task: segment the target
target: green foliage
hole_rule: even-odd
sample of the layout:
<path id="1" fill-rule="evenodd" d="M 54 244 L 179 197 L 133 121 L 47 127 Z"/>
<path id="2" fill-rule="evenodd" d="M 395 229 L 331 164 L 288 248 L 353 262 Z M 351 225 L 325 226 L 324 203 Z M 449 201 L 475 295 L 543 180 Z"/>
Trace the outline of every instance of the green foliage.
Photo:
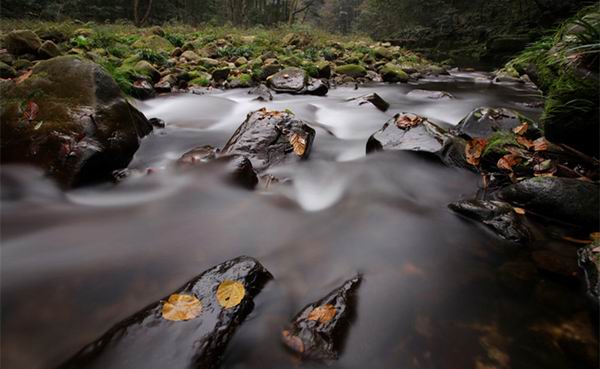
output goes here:
<path id="1" fill-rule="evenodd" d="M 519 146 L 514 136 L 511 132 L 499 131 L 494 133 L 489 137 L 488 142 L 482 154 L 484 157 L 492 153 L 505 154 L 506 152 L 505 146 Z"/>
<path id="2" fill-rule="evenodd" d="M 102 30 L 98 30 L 89 38 L 90 46 L 93 48 L 101 48 L 105 49 L 110 47 L 114 45 L 117 41 L 117 40 L 114 34 L 108 31 Z"/>
<path id="3" fill-rule="evenodd" d="M 89 39 L 83 36 L 76 36 L 71 39 L 70 42 L 73 47 L 89 50 L 91 47 L 91 43 Z"/>
<path id="4" fill-rule="evenodd" d="M 218 49 L 218 56 L 223 58 L 233 58 L 242 57 L 250 58 L 254 56 L 255 51 L 253 47 L 246 45 L 237 47 L 235 46 L 229 46 L 223 47 Z"/>
<path id="5" fill-rule="evenodd" d="M 165 33 L 164 38 L 166 39 L 172 44 L 177 47 L 181 47 L 183 46 L 185 42 L 185 38 L 183 35 L 175 33 L 167 33 L 169 32 Z"/>
<path id="6" fill-rule="evenodd" d="M 159 65 L 163 65 L 167 62 L 168 56 L 165 52 L 152 50 L 153 49 L 140 49 L 137 54 L 140 59 L 145 60 L 151 63 Z"/>
<path id="7" fill-rule="evenodd" d="M 133 90 L 133 85 L 131 81 L 134 77 L 129 69 L 125 69 L 121 68 L 114 63 L 110 61 L 106 61 L 101 63 L 104 68 L 113 78 L 122 91 L 127 95 L 131 95 Z"/>

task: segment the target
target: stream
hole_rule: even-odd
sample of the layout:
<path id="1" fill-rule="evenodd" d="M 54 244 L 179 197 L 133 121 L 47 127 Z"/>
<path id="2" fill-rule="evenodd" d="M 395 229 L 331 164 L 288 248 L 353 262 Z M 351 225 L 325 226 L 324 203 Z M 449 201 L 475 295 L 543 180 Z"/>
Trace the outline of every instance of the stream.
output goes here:
<path id="1" fill-rule="evenodd" d="M 54 368 L 118 322 L 169 293 L 213 265 L 241 255 L 256 257 L 275 277 L 255 299 L 256 307 L 232 339 L 221 367 L 231 369 L 332 368 L 416 368 L 476 369 L 499 368 L 547 369 L 582 368 L 597 366 L 598 308 L 587 299 L 582 282 L 576 278 L 563 278 L 542 272 L 531 259 L 530 250 L 502 240 L 478 224 L 459 217 L 447 208 L 448 202 L 471 198 L 481 185 L 479 177 L 468 171 L 449 168 L 410 153 L 384 152 L 365 156 L 365 143 L 394 113 L 415 112 L 443 125 L 454 125 L 476 107 L 487 106 L 512 108 L 536 120 L 541 113 L 539 92 L 524 84 L 494 84 L 486 73 L 456 72 L 451 75 L 425 79 L 413 84 L 332 88 L 326 97 L 280 94 L 269 102 L 258 102 L 244 89 L 167 96 L 135 103 L 146 116 L 162 118 L 168 125 L 144 139 L 129 168 L 149 175 L 132 176 L 118 184 L 105 184 L 62 192 L 34 168 L 7 167 L 2 170 L 1 249 L 3 363 L 8 368 Z M 173 161 L 192 148 L 208 144 L 221 148 L 249 112 L 263 107 L 273 110 L 289 110 L 316 128 L 316 136 L 309 160 L 270 169 L 273 175 L 292 179 L 269 190 L 247 191 L 221 181 L 216 165 L 179 174 L 172 169 Z M 339 359 L 333 362 L 301 361 L 280 342 L 280 332 L 300 308 L 322 296 L 359 271 L 365 278 L 358 291 L 356 312 Z M 533 246 L 573 254 L 573 246 L 555 237 L 539 224 Z M 391 104 L 385 114 L 369 104 L 359 105 L 346 99 L 375 92 Z M 446 91 L 455 98 L 435 100 L 413 90 Z M 155 350 L 176 351 L 178 342 L 162 342 Z M 144 368 L 144 358 L 132 353 L 132 368 Z"/>

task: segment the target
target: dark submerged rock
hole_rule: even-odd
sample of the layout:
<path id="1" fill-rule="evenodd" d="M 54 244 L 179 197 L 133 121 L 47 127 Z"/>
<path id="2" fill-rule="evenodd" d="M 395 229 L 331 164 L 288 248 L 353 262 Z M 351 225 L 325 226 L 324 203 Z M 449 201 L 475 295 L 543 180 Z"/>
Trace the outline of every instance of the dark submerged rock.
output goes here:
<path id="1" fill-rule="evenodd" d="M 587 228 L 595 232 L 599 224 L 600 204 L 600 189 L 598 184 L 571 178 L 543 177 L 533 177 L 507 187 L 499 191 L 499 198 L 521 207 L 544 216 Z"/>
<path id="2" fill-rule="evenodd" d="M 249 257 L 240 257 L 225 262 L 209 269 L 173 293 L 179 294 L 192 295 L 202 303 L 200 314 L 194 319 L 183 321 L 172 321 L 162 318 L 162 307 L 168 296 L 161 300 L 148 306 L 137 313 L 117 324 L 98 339 L 85 347 L 58 369 L 107 368 L 117 369 L 134 368 L 158 369 L 171 368 L 200 368 L 207 369 L 218 368 L 225 349 L 236 330 L 253 309 L 253 299 L 273 276 L 256 260 Z M 243 283 L 245 294 L 240 304 L 230 308 L 223 308 L 216 299 L 216 294 L 219 284 L 227 280 Z"/>
<path id="3" fill-rule="evenodd" d="M 329 84 L 326 80 L 316 79 L 310 79 L 308 84 L 306 88 L 306 94 L 318 96 L 325 96 L 328 92 L 329 88 Z"/>
<path id="4" fill-rule="evenodd" d="M 248 94 L 254 95 L 258 96 L 254 99 L 256 100 L 263 101 L 270 101 L 274 98 L 273 97 L 269 89 L 263 84 L 261 84 L 256 87 L 248 91 Z"/>
<path id="5" fill-rule="evenodd" d="M 305 358 L 321 359 L 337 359 L 341 350 L 349 326 L 355 312 L 355 293 L 361 281 L 361 276 L 356 276 L 321 299 L 306 306 L 293 318 L 288 328 L 282 331 L 282 339 L 285 345 Z M 325 317 L 318 318 L 320 314 L 316 314 L 315 309 L 323 309 L 328 312 Z"/>
<path id="6" fill-rule="evenodd" d="M 314 130 L 304 122 L 295 118 L 293 114 L 286 112 L 270 111 L 263 109 L 250 113 L 244 121 L 225 145 L 222 150 L 222 155 L 240 155 L 245 156 L 251 161 L 254 168 L 259 172 L 290 158 L 303 159 L 308 157 L 315 134 Z M 303 145 L 303 150 L 294 150 L 293 140 L 296 140 Z"/>
<path id="7" fill-rule="evenodd" d="M 152 127 L 141 113 L 129 104 L 112 78 L 99 65 L 70 56 L 62 56 L 38 63 L 33 70 L 31 76 L 18 85 L 13 82 L 1 85 L 3 99 L 0 119 L 2 123 L 1 156 L 2 163 L 28 163 L 41 167 L 65 188 L 103 180 L 110 180 L 114 170 L 126 167 L 139 146 L 139 139 L 151 131 Z"/>
<path id="8" fill-rule="evenodd" d="M 376 93 L 372 93 L 367 95 L 361 96 L 354 98 L 349 99 L 349 101 L 355 101 L 360 105 L 366 104 L 369 103 L 373 104 L 376 108 L 384 112 L 389 108 L 389 103 L 388 103 Z"/>
<path id="9" fill-rule="evenodd" d="M 302 69 L 294 67 L 290 67 L 282 70 L 269 77 L 268 82 L 270 88 L 276 92 L 298 94 L 303 93 L 307 85 L 308 79 L 306 72 Z"/>
<path id="10" fill-rule="evenodd" d="M 462 215 L 480 222 L 486 225 L 502 238 L 515 242 L 522 243 L 529 241 L 531 237 L 529 230 L 521 221 L 519 217 L 515 212 L 512 206 L 504 202 L 494 201 L 472 200 L 463 200 L 447 205 L 450 209 Z"/>

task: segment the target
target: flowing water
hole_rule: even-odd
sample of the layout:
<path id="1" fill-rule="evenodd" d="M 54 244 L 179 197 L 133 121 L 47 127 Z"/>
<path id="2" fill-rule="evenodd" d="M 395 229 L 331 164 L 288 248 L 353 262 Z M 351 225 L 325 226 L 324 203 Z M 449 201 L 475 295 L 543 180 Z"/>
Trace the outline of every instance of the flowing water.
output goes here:
<path id="1" fill-rule="evenodd" d="M 168 126 L 146 137 L 130 166 L 152 174 L 132 177 L 117 185 L 107 184 L 62 193 L 34 169 L 5 167 L 2 173 L 2 368 L 52 368 L 95 339 L 114 324 L 168 294 L 210 266 L 243 254 L 258 258 L 276 277 L 256 299 L 256 307 L 229 345 L 222 368 L 450 368 L 597 368 L 597 308 L 588 301 L 578 278 L 557 277 L 536 268 L 527 249 L 500 240 L 485 229 L 450 212 L 445 205 L 458 199 L 472 197 L 479 187 L 479 177 L 466 171 L 448 168 L 407 153 L 384 153 L 365 156 L 365 140 L 395 113 L 404 111 L 419 113 L 441 124 L 452 125 L 480 105 L 514 108 L 535 119 L 540 115 L 538 94 L 526 85 L 493 85 L 485 74 L 457 73 L 449 77 L 425 80 L 413 85 L 385 85 L 331 89 L 327 97 L 277 95 L 271 103 L 256 102 L 244 90 L 168 96 L 137 104 L 148 117 L 161 117 Z M 315 127 L 317 134 L 310 160 L 273 169 L 274 175 L 291 177 L 291 181 L 267 191 L 246 191 L 223 183 L 214 166 L 183 174 L 172 171 L 172 162 L 188 149 L 207 144 L 222 146 L 248 113 L 264 106 L 270 109 L 289 109 Z M 300 308 L 322 296 L 358 271 L 365 276 L 358 293 L 356 316 L 347 335 L 340 360 L 327 363 L 300 360 L 280 343 L 280 331 Z M 359 106 L 345 99 L 375 91 L 392 105 L 385 114 L 370 105 Z M 555 249 L 573 258 L 573 247 L 539 231 L 533 248 Z M 421 94 L 406 95 L 412 89 L 445 90 L 456 98 L 449 100 L 431 100 Z M 177 351 L 177 342 L 168 342 L 155 350 Z M 144 368 L 143 362 L 135 362 L 132 367 Z"/>

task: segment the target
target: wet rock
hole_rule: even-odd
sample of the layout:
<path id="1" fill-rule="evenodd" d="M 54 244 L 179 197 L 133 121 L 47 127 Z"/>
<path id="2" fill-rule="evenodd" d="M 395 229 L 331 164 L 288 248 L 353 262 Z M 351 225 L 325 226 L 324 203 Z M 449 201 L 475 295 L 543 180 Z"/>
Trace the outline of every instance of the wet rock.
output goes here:
<path id="1" fill-rule="evenodd" d="M 486 225 L 502 238 L 515 242 L 522 243 L 526 242 L 532 238 L 527 227 L 523 225 L 518 214 L 516 214 L 512 206 L 506 203 L 498 201 L 468 200 L 462 200 L 449 205 L 450 209 L 462 215 L 480 222 Z"/>
<path id="2" fill-rule="evenodd" d="M 147 121 L 153 126 L 153 127 L 158 129 L 162 129 L 166 127 L 166 125 L 165 121 L 159 118 L 152 118 Z"/>
<path id="3" fill-rule="evenodd" d="M 265 85 L 261 84 L 256 87 L 248 91 L 248 94 L 254 95 L 258 96 L 254 99 L 256 100 L 263 101 L 270 101 L 273 99 L 272 95 L 270 91 Z"/>
<path id="4" fill-rule="evenodd" d="M 144 79 L 139 79 L 132 84 L 132 88 L 131 92 L 132 96 L 142 100 L 149 99 L 155 97 L 155 91 L 151 83 Z"/>
<path id="5" fill-rule="evenodd" d="M 600 240 L 596 239 L 592 244 L 582 248 L 578 252 L 578 266 L 584 270 L 588 293 L 597 300 L 600 299 Z"/>
<path id="6" fill-rule="evenodd" d="M 453 99 L 453 96 L 447 92 L 441 91 L 434 91 L 428 90 L 416 89 L 410 91 L 407 95 L 408 97 L 420 99 L 444 100 L 448 100 Z"/>
<path id="7" fill-rule="evenodd" d="M 33 31 L 27 30 L 16 30 L 10 32 L 5 36 L 4 41 L 5 46 L 8 52 L 16 56 L 27 54 L 37 54 L 38 50 L 43 45 L 40 39 Z"/>
<path id="8" fill-rule="evenodd" d="M 99 65 L 71 56 L 63 56 L 37 63 L 31 76 L 18 85 L 11 83 L 2 87 L 2 95 L 6 102 L 1 113 L 2 128 L 1 163 L 28 163 L 41 167 L 64 187 L 71 187 L 101 180 L 111 180 L 113 170 L 126 167 L 139 146 L 139 139 L 150 132 L 152 128 L 144 116 L 129 104 L 112 78 Z M 36 91 L 44 98 L 37 98 L 31 91 Z"/>
<path id="9" fill-rule="evenodd" d="M 313 79 L 311 78 L 308 85 L 307 85 L 305 93 L 311 95 L 320 96 L 324 96 L 328 93 L 329 87 L 329 83 L 325 80 L 317 79 Z"/>
<path id="10" fill-rule="evenodd" d="M 325 61 L 320 61 L 315 64 L 316 67 L 318 72 L 317 75 L 318 78 L 330 78 L 331 76 L 331 65 L 329 62 Z"/>
<path id="11" fill-rule="evenodd" d="M 277 92 L 297 94 L 303 93 L 307 85 L 308 77 L 306 73 L 302 68 L 290 67 L 282 70 L 269 77 L 268 84 L 271 89 Z"/>
<path id="12" fill-rule="evenodd" d="M 58 47 L 53 41 L 47 40 L 41 46 L 38 51 L 39 57 L 47 59 L 51 58 L 56 57 L 61 55 L 61 51 Z"/>
<path id="13" fill-rule="evenodd" d="M 15 69 L 9 65 L 3 62 L 0 62 L 0 78 L 12 78 L 16 77 L 17 73 Z"/>
<path id="14" fill-rule="evenodd" d="M 445 130 L 423 117 L 409 113 L 397 114 L 383 125 L 381 129 L 373 134 L 367 141 L 366 150 L 368 154 L 375 151 L 414 151 L 438 154 L 442 149 L 443 143 L 447 136 Z"/>
<path id="15" fill-rule="evenodd" d="M 366 78 L 374 82 L 382 82 L 383 80 L 380 75 L 376 72 L 369 70 L 368 72 L 367 70 Z"/>
<path id="16" fill-rule="evenodd" d="M 361 276 L 356 276 L 321 299 L 306 306 L 293 318 L 288 328 L 282 331 L 282 339 L 285 345 L 305 358 L 321 359 L 337 359 L 339 355 L 351 321 L 355 312 L 355 294 L 361 280 Z"/>
<path id="17" fill-rule="evenodd" d="M 531 256 L 536 266 L 540 269 L 544 271 L 570 278 L 576 277 L 578 268 L 576 259 L 573 257 L 560 254 L 558 252 L 550 250 L 538 250 L 532 252 Z"/>
<path id="18" fill-rule="evenodd" d="M 346 65 L 341 65 L 336 67 L 335 72 L 338 74 L 351 77 L 354 78 L 362 77 L 366 76 L 367 72 L 367 71 L 363 66 L 355 64 L 344 64 Z"/>
<path id="19" fill-rule="evenodd" d="M 355 101 L 360 105 L 370 103 L 372 104 L 378 109 L 385 112 L 389 107 L 389 104 L 382 98 L 376 93 L 373 93 L 366 95 L 348 99 L 348 101 Z"/>
<path id="20" fill-rule="evenodd" d="M 310 152 L 315 133 L 313 129 L 304 122 L 295 118 L 293 114 L 286 112 L 270 111 L 263 109 L 250 113 L 223 148 L 222 155 L 240 155 L 245 156 L 251 161 L 254 168 L 260 172 L 272 166 L 294 158 L 298 160 L 307 158 Z"/>
<path id="21" fill-rule="evenodd" d="M 598 184 L 571 178 L 541 177 L 533 177 L 507 187 L 499 191 L 499 198 L 538 214 L 568 223 L 587 228 L 591 231 L 596 231 L 599 223 L 600 209 L 600 189 Z"/>
<path id="22" fill-rule="evenodd" d="M 261 80 L 265 80 L 269 77 L 273 75 L 283 69 L 283 66 L 276 60 L 278 59 L 266 59 L 260 70 L 259 79 Z"/>
<path id="23" fill-rule="evenodd" d="M 526 135 L 539 136 L 539 131 L 534 123 L 520 113 L 509 109 L 501 108 L 493 108 L 484 107 L 476 109 L 468 115 L 462 121 L 458 123 L 454 130 L 456 134 L 466 136 L 472 138 L 487 138 L 497 131 L 509 132 L 514 128 L 526 122 L 530 125 Z"/>
<path id="24" fill-rule="evenodd" d="M 381 74 L 383 81 L 388 82 L 406 82 L 410 79 L 408 75 L 402 68 L 402 67 L 392 63 L 386 63 L 379 71 L 380 75 Z"/>
<path id="25" fill-rule="evenodd" d="M 194 166 L 202 163 L 206 163 L 211 161 L 215 159 L 218 151 L 217 149 L 209 145 L 205 145 L 191 150 L 182 155 L 177 161 L 176 164 L 181 167 Z"/>
<path id="26" fill-rule="evenodd" d="M 213 80 L 217 82 L 221 82 L 226 81 L 229 75 L 231 70 L 227 67 L 226 67 L 216 69 L 212 72 L 212 76 Z"/>
<path id="27" fill-rule="evenodd" d="M 249 257 L 240 257 L 225 262 L 209 269 L 173 293 L 201 301 L 201 311 L 196 310 L 189 320 L 174 321 L 163 318 L 163 309 L 170 296 L 164 298 L 115 325 L 97 340 L 86 346 L 69 360 L 58 368 L 63 369 L 75 369 L 110 368 L 114 369 L 137 368 L 155 369 L 174 368 L 200 368 L 213 369 L 218 368 L 226 347 L 238 327 L 251 312 L 254 306 L 253 300 L 272 276 L 257 260 Z M 217 288 L 225 281 L 239 282 L 243 285 L 245 293 L 240 303 L 232 307 L 223 307 L 217 299 Z"/>
<path id="28" fill-rule="evenodd" d="M 177 79 L 174 75 L 170 74 L 168 74 L 160 79 L 154 86 L 154 88 L 157 92 L 162 93 L 166 93 L 171 92 L 172 88 L 176 86 L 177 84 Z"/>
<path id="29" fill-rule="evenodd" d="M 142 60 L 138 62 L 134 66 L 133 70 L 137 73 L 141 75 L 145 76 L 149 78 L 154 82 L 158 82 L 160 80 L 161 76 L 160 72 L 150 63 L 148 61 Z"/>

